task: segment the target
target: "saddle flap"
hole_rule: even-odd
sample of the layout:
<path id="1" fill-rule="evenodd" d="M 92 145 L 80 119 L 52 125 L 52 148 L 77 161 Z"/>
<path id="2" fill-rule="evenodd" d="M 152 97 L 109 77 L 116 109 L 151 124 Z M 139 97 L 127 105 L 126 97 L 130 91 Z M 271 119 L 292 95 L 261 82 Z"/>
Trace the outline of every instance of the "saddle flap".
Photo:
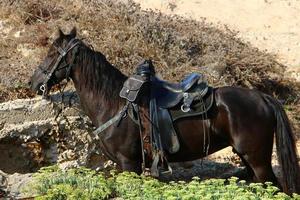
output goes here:
<path id="1" fill-rule="evenodd" d="M 201 96 L 201 98 L 192 103 L 190 111 L 186 112 L 183 112 L 180 108 L 180 107 L 173 108 L 169 110 L 172 117 L 173 122 L 177 121 L 179 119 L 189 117 L 200 116 L 208 112 L 212 106 L 214 102 L 214 93 L 213 88 L 209 87 L 207 89 L 203 90 L 203 94 L 206 94 L 203 96 Z"/>
<path id="2" fill-rule="evenodd" d="M 130 77 L 124 82 L 123 87 L 120 92 L 119 95 L 121 98 L 125 98 L 126 99 L 130 102 L 135 102 L 138 96 L 138 95 L 142 89 L 143 85 L 147 82 L 142 76 L 134 75 Z"/>
<path id="3" fill-rule="evenodd" d="M 161 136 L 163 148 L 169 152 L 169 153 L 173 154 L 179 151 L 180 145 L 177 134 L 174 128 L 172 119 L 168 110 L 167 109 L 159 108 L 158 108 L 157 112 L 158 122 L 158 126 Z"/>

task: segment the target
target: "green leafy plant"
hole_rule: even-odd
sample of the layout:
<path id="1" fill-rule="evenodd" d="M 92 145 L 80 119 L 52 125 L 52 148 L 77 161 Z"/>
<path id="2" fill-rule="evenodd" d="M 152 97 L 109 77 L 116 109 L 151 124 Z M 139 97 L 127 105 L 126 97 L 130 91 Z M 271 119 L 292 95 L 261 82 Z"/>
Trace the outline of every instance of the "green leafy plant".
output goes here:
<path id="1" fill-rule="evenodd" d="M 76 200 L 74 199 L 90 200 L 116 198 L 134 200 L 142 199 L 161 200 L 196 200 L 200 199 L 209 200 L 229 200 L 233 199 L 240 200 L 262 200 L 275 199 L 279 200 L 300 199 L 300 195 L 295 194 L 291 197 L 279 191 L 280 190 L 269 182 L 264 184 L 258 183 L 252 183 L 248 185 L 244 180 L 239 180 L 235 176 L 227 180 L 223 179 L 211 179 L 205 180 L 195 177 L 189 182 L 182 181 L 165 183 L 153 178 L 142 176 L 129 172 L 118 173 L 112 170 L 109 175 L 105 177 L 104 173 L 98 173 L 92 170 L 85 168 L 72 169 L 65 171 L 60 170 L 56 165 L 38 170 L 40 171 L 34 175 L 34 181 L 26 188 L 27 194 L 35 196 L 39 200 Z"/>
<path id="2" fill-rule="evenodd" d="M 106 199 L 112 194 L 110 180 L 105 178 L 103 173 L 96 173 L 95 171 L 85 168 L 71 169 L 67 171 L 62 171 L 56 166 L 51 166 L 40 169 L 39 172 L 34 175 L 34 180 L 28 187 L 24 189 L 26 193 L 30 193 L 34 196 L 38 196 L 37 199 L 43 199 L 47 200 L 54 199 Z"/>

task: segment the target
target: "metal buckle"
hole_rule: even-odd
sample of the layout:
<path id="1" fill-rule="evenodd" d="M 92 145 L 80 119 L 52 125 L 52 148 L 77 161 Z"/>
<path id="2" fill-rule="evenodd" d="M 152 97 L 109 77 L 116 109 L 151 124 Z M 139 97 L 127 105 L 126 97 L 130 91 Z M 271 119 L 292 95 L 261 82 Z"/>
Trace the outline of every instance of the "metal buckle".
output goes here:
<path id="1" fill-rule="evenodd" d="M 191 110 L 190 107 L 184 104 L 182 104 L 181 107 L 182 112 L 186 113 L 190 111 Z"/>
<path id="2" fill-rule="evenodd" d="M 193 100 L 193 97 L 191 100 L 190 96 L 192 96 L 188 93 L 187 92 L 183 93 L 183 105 L 182 103 L 181 108 L 182 112 L 183 112 L 185 113 L 190 111 L 190 109 L 191 111 L 190 106 Z"/>
<path id="3" fill-rule="evenodd" d="M 46 91 L 46 87 L 45 84 L 42 84 L 39 89 L 44 93 Z"/>
<path id="4" fill-rule="evenodd" d="M 42 90 L 42 95 L 43 99 L 46 99 L 47 97 L 46 92 L 47 94 L 47 85 L 46 84 L 42 84 L 40 87 L 41 92 Z"/>

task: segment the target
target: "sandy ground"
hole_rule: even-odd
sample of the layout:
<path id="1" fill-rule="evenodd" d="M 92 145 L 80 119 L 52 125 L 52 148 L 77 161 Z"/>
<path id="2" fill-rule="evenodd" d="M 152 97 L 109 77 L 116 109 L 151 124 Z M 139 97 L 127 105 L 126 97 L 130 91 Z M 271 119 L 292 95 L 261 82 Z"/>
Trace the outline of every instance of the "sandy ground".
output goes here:
<path id="1" fill-rule="evenodd" d="M 300 1 L 298 0 L 236 0 L 134 0 L 139 3 L 143 9 L 155 9 L 167 14 L 176 14 L 198 20 L 204 19 L 208 22 L 215 24 L 216 26 L 225 25 L 231 29 L 239 32 L 238 36 L 244 40 L 249 42 L 254 46 L 262 50 L 266 49 L 268 52 L 276 54 L 278 57 L 278 61 L 288 66 L 288 69 L 286 75 L 295 79 L 300 82 Z"/>

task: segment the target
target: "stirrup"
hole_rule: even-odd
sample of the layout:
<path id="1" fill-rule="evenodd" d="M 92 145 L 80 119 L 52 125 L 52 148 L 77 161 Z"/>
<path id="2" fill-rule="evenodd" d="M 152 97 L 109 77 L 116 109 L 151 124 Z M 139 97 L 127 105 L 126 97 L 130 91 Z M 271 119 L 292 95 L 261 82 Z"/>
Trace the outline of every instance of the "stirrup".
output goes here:
<path id="1" fill-rule="evenodd" d="M 143 172 L 141 173 L 145 176 L 151 176 L 151 172 L 150 168 L 144 168 Z"/>
<path id="2" fill-rule="evenodd" d="M 154 177 L 159 177 L 159 172 L 158 168 L 159 156 L 160 155 L 156 154 L 151 167 L 151 175 Z"/>
<path id="3" fill-rule="evenodd" d="M 161 174 L 165 174 L 164 175 L 166 174 L 169 175 L 172 175 L 173 171 L 170 165 L 168 163 L 168 170 L 161 172 Z"/>

